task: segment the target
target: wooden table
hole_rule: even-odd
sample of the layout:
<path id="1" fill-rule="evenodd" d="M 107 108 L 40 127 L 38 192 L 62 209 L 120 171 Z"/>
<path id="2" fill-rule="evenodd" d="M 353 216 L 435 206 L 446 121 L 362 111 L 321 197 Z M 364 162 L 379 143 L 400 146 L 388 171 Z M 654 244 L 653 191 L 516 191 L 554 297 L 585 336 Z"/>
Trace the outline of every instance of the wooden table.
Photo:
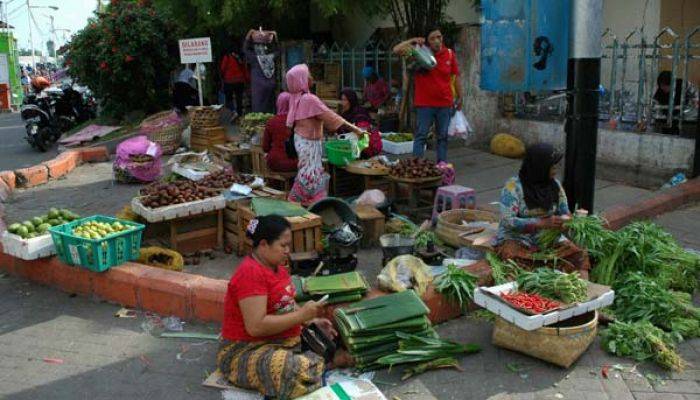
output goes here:
<path id="1" fill-rule="evenodd" d="M 362 176 L 363 190 L 378 189 L 387 192 L 390 190 L 390 186 L 389 182 L 386 178 L 389 174 L 389 168 L 370 168 L 364 165 L 363 164 L 367 161 L 360 160 L 354 161 L 343 168 L 351 174 Z"/>
<path id="2" fill-rule="evenodd" d="M 223 210 L 218 210 L 194 216 L 176 219 L 164 222 L 170 225 L 170 248 L 175 251 L 185 254 L 216 248 L 223 249 L 224 225 Z"/>
<path id="3" fill-rule="evenodd" d="M 402 178 L 389 175 L 388 178 L 391 183 L 390 197 L 394 200 L 394 205 L 398 208 L 400 213 L 416 218 L 427 212 L 429 216 L 432 212 L 433 204 L 436 191 L 442 184 L 442 176 L 438 176 L 429 178 Z M 408 197 L 399 198 L 399 185 L 408 186 Z"/>

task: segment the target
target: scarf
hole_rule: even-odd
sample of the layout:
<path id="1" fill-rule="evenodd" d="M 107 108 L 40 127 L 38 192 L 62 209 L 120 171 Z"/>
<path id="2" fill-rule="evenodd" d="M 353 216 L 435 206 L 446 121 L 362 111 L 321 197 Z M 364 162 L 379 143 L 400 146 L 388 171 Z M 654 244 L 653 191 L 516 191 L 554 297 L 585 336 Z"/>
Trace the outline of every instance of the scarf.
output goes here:
<path id="1" fill-rule="evenodd" d="M 287 116 L 287 126 L 292 128 L 296 121 L 315 117 L 331 110 L 316 96 L 309 93 L 309 83 L 310 73 L 307 64 L 299 64 L 290 69 L 286 75 L 287 90 L 290 94 L 289 105 L 289 112 Z"/>
<path id="2" fill-rule="evenodd" d="M 289 110 L 289 100 L 291 96 L 288 92 L 281 92 L 278 97 L 276 103 L 277 116 L 278 115 L 284 115 L 288 114 Z"/>
<path id="3" fill-rule="evenodd" d="M 350 107 L 348 111 L 342 113 L 341 115 L 345 120 L 355 124 L 363 122 L 371 122 L 371 119 L 367 111 L 359 104 L 359 100 L 357 95 L 355 91 L 349 88 L 346 88 L 341 91 L 341 96 L 345 96 L 348 100 L 350 104 Z"/>
<path id="4" fill-rule="evenodd" d="M 525 203 L 530 210 L 537 209 L 542 209 L 549 212 L 558 201 L 560 188 L 556 180 L 550 177 L 550 173 L 551 167 L 558 163 L 562 159 L 562 154 L 558 153 L 551 144 L 541 143 L 531 146 L 528 148 L 519 173 L 519 177 L 523 188 Z"/>

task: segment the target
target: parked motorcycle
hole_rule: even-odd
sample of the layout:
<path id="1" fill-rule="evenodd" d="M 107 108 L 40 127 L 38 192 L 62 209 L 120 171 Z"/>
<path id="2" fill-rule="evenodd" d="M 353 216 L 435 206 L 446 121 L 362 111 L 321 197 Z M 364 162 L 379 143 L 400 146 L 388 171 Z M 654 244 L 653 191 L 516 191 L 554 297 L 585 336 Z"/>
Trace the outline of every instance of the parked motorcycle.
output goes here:
<path id="1" fill-rule="evenodd" d="M 21 109 L 21 116 L 25 123 L 28 143 L 34 148 L 42 152 L 46 151 L 60 138 L 62 134 L 81 123 L 96 117 L 97 105 L 89 90 L 85 88 L 78 88 L 68 85 L 63 88 L 50 88 L 37 93 L 33 93 L 26 96 Z"/>

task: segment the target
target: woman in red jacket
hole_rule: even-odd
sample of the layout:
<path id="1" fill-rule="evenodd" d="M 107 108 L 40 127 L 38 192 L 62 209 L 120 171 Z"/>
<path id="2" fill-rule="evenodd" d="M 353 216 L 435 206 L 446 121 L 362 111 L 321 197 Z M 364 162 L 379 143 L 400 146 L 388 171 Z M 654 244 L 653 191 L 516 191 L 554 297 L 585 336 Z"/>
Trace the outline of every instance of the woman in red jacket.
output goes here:
<path id="1" fill-rule="evenodd" d="M 270 119 L 266 125 L 263 138 L 263 150 L 267 153 L 266 160 L 269 169 L 278 172 L 296 172 L 298 160 L 295 158 L 289 158 L 286 153 L 285 147 L 285 143 L 291 134 L 291 130 L 286 125 L 287 116 L 289 109 L 289 104 L 290 94 L 287 92 L 282 92 L 278 97 L 276 105 L 277 111 L 277 115 Z"/>

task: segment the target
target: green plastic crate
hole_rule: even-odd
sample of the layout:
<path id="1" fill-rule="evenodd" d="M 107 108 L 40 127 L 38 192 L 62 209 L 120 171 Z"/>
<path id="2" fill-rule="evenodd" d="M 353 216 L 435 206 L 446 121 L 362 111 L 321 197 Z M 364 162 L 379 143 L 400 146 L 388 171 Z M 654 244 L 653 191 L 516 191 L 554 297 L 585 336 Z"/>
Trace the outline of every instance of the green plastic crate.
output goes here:
<path id="1" fill-rule="evenodd" d="M 95 272 L 103 272 L 110 268 L 138 258 L 140 253 L 142 234 L 145 226 L 134 222 L 98 215 L 73 221 L 69 223 L 49 228 L 59 259 L 65 264 L 81 266 Z M 73 229 L 78 226 L 91 221 L 109 223 L 118 222 L 133 229 L 106 236 L 106 238 L 97 240 L 83 238 L 72 235 Z"/>

